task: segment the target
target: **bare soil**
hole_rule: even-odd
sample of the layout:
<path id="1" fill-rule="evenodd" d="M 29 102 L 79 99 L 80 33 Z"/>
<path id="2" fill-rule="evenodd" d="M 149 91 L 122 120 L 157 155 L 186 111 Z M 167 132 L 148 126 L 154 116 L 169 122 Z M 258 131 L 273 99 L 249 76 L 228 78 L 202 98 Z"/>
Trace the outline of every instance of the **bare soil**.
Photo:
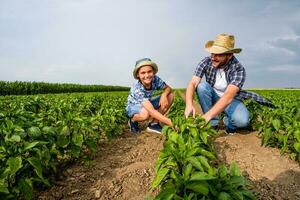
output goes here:
<path id="1" fill-rule="evenodd" d="M 127 128 L 122 135 L 110 141 L 102 142 L 98 148 L 97 153 L 91 163 L 87 165 L 86 162 L 78 162 L 70 166 L 66 169 L 61 169 L 60 176 L 56 181 L 54 186 L 48 190 L 40 193 L 38 199 L 78 199 L 83 200 L 96 199 L 111 200 L 109 199 L 127 200 L 132 199 L 136 200 L 143 199 L 148 196 L 154 196 L 159 191 L 150 191 L 150 184 L 154 177 L 154 167 L 160 151 L 163 146 L 163 136 L 159 134 L 144 132 L 138 135 L 132 135 Z M 299 164 L 291 160 L 286 156 L 280 155 L 280 150 L 261 146 L 261 140 L 258 136 L 257 132 L 247 132 L 243 131 L 231 136 L 223 134 L 215 140 L 215 148 L 218 153 L 220 161 L 229 164 L 235 160 L 239 166 L 244 175 L 248 177 L 252 183 L 254 189 L 260 200 L 283 200 L 287 199 L 292 200 L 300 200 L 300 168 Z"/>
<path id="2" fill-rule="evenodd" d="M 73 199 L 83 200 L 92 199 L 104 199 L 102 200 L 119 199 L 125 200 L 132 199 L 143 199 L 147 196 L 154 196 L 158 191 L 151 191 L 150 186 L 151 182 L 155 175 L 154 170 L 155 161 L 158 157 L 160 150 L 162 149 L 163 139 L 162 135 L 144 132 L 138 135 L 133 135 L 127 130 L 120 136 L 110 141 L 103 142 L 98 148 L 98 152 L 93 159 L 91 163 L 81 162 L 75 164 L 60 172 L 60 178 L 56 182 L 54 186 L 47 191 L 42 192 L 37 199 Z"/>

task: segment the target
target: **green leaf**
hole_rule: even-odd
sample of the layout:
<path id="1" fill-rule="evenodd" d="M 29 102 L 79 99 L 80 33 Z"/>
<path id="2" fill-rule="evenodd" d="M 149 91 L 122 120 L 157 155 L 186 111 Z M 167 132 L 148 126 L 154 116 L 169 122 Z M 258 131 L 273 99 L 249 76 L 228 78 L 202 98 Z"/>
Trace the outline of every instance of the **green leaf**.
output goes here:
<path id="1" fill-rule="evenodd" d="M 208 162 L 208 161 L 205 157 L 201 156 L 199 156 L 197 157 L 200 162 L 202 165 L 203 166 L 208 169 L 212 168 L 211 167 Z"/>
<path id="2" fill-rule="evenodd" d="M 65 136 L 70 135 L 70 131 L 68 127 L 69 126 L 64 126 L 61 131 L 60 133 L 63 135 L 67 135 Z"/>
<path id="3" fill-rule="evenodd" d="M 278 131 L 280 127 L 281 123 L 280 120 L 276 119 L 274 120 L 272 120 L 272 124 L 275 130 Z"/>
<path id="4" fill-rule="evenodd" d="M 157 187 L 168 173 L 169 173 L 170 169 L 166 168 L 161 168 L 156 175 L 152 183 L 152 187 L 153 189 Z"/>
<path id="5" fill-rule="evenodd" d="M 172 200 L 174 196 L 176 193 L 176 192 L 175 188 L 169 188 L 165 189 L 163 188 L 160 192 L 155 198 L 155 200 Z"/>
<path id="6" fill-rule="evenodd" d="M 193 173 L 192 174 L 190 180 L 193 181 L 197 181 L 208 180 L 212 180 L 217 178 L 215 177 L 210 175 L 204 172 L 195 172 Z"/>
<path id="7" fill-rule="evenodd" d="M 72 142 L 77 146 L 81 147 L 83 142 L 83 134 L 82 134 L 78 132 L 77 132 L 73 134 L 72 138 Z"/>
<path id="8" fill-rule="evenodd" d="M 193 167 L 191 163 L 188 163 L 185 167 L 184 165 L 183 175 L 185 180 L 188 180 L 189 178 Z"/>
<path id="9" fill-rule="evenodd" d="M 230 184 L 234 187 L 237 188 L 240 186 L 244 186 L 245 185 L 245 181 L 244 177 L 240 176 L 232 176 L 228 182 Z"/>
<path id="10" fill-rule="evenodd" d="M 206 182 L 200 181 L 190 181 L 189 183 L 188 181 L 185 188 L 191 190 L 195 192 L 200 193 L 206 196 L 208 195 L 209 191 L 208 185 L 206 184 L 204 183 Z"/>
<path id="11" fill-rule="evenodd" d="M 167 157 L 163 157 L 159 156 L 159 158 L 156 162 L 155 169 L 155 173 L 157 173 L 160 169 L 162 165 L 162 164 L 166 162 L 168 158 Z M 159 153 L 161 154 L 164 152 Z"/>
<path id="12" fill-rule="evenodd" d="M 198 149 L 197 148 L 193 148 L 193 149 L 188 150 L 186 154 L 186 157 L 190 157 L 194 155 L 198 152 Z"/>
<path id="13" fill-rule="evenodd" d="M 234 199 L 239 200 L 244 200 L 244 199 L 243 195 L 241 191 L 235 191 L 231 193 Z"/>
<path id="14" fill-rule="evenodd" d="M 295 150 L 300 154 L 300 142 L 295 142 L 293 146 L 294 146 Z"/>
<path id="15" fill-rule="evenodd" d="M 86 144 L 90 150 L 94 153 L 96 153 L 97 149 L 97 145 L 96 140 L 88 139 L 87 141 L 86 139 Z"/>
<path id="16" fill-rule="evenodd" d="M 226 192 L 223 192 L 219 193 L 219 194 L 217 198 L 217 200 L 232 200 L 231 196 L 227 193 Z"/>
<path id="17" fill-rule="evenodd" d="M 60 133 L 57 137 L 57 145 L 60 147 L 66 148 L 69 144 L 70 143 L 69 136 L 61 134 Z"/>
<path id="18" fill-rule="evenodd" d="M 201 131 L 200 134 L 200 136 L 202 140 L 204 143 L 205 144 L 207 144 L 207 139 L 208 135 L 207 132 Z"/>
<path id="19" fill-rule="evenodd" d="M 176 144 L 177 144 L 178 134 L 179 133 L 177 133 L 173 131 L 173 133 L 172 131 L 169 135 L 169 140 Z"/>
<path id="20" fill-rule="evenodd" d="M 9 194 L 9 189 L 8 191 L 7 183 L 4 181 L 6 180 L 1 178 L 0 181 L 0 193 L 4 193 Z"/>
<path id="21" fill-rule="evenodd" d="M 232 163 L 230 167 L 230 174 L 233 176 L 241 176 L 241 174 L 238 166 L 236 162 L 235 161 L 233 162 Z"/>
<path id="22" fill-rule="evenodd" d="M 212 160 L 216 159 L 215 155 L 212 153 L 202 148 L 198 148 L 200 149 L 198 150 L 200 154 Z"/>
<path id="23" fill-rule="evenodd" d="M 18 170 L 22 168 L 22 160 L 21 156 L 17 156 L 19 157 L 11 157 L 7 160 L 7 164 L 9 167 L 10 173 L 11 175 L 15 174 Z"/>
<path id="24" fill-rule="evenodd" d="M 296 138 L 299 143 L 300 141 L 300 130 L 296 130 L 294 133 L 294 137 Z"/>
<path id="25" fill-rule="evenodd" d="M 45 134 L 53 135 L 57 134 L 55 132 L 55 128 L 50 126 L 46 126 L 42 128 L 42 132 Z"/>
<path id="26" fill-rule="evenodd" d="M 21 141 L 21 137 L 18 135 L 11 135 L 13 136 L 9 138 L 5 137 L 5 142 L 20 142 Z"/>
<path id="27" fill-rule="evenodd" d="M 37 138 L 41 135 L 41 131 L 40 131 L 39 127 L 33 127 L 29 128 L 27 132 L 29 136 L 33 138 Z"/>
<path id="28" fill-rule="evenodd" d="M 26 143 L 25 146 L 24 150 L 28 150 L 34 147 L 38 144 L 39 144 L 39 141 L 34 141 L 36 142 Z"/>
<path id="29" fill-rule="evenodd" d="M 257 199 L 254 194 L 250 191 L 246 190 L 242 190 L 241 193 L 245 196 L 252 200 L 257 200 Z"/>
<path id="30" fill-rule="evenodd" d="M 18 186 L 19 184 L 19 188 L 21 192 L 24 196 L 26 200 L 28 200 L 32 199 L 33 189 L 32 181 L 30 179 L 26 178 L 21 178 L 23 179 L 20 179 Z"/>
<path id="31" fill-rule="evenodd" d="M 220 178 L 222 178 L 226 177 L 228 172 L 227 173 L 227 169 L 225 165 L 221 165 L 218 170 Z"/>
<path id="32" fill-rule="evenodd" d="M 265 130 L 263 134 L 263 140 L 262 141 L 263 145 L 267 145 L 270 139 L 272 138 L 273 134 L 272 130 L 273 129 L 269 128 Z"/>
<path id="33" fill-rule="evenodd" d="M 42 173 L 42 166 L 39 159 L 35 157 L 31 157 L 26 160 L 33 166 L 36 173 L 41 180 L 43 180 L 44 179 Z"/>
<path id="34" fill-rule="evenodd" d="M 197 169 L 201 171 L 204 171 L 204 169 L 203 169 L 201 164 L 199 160 L 195 157 L 190 157 L 186 159 L 189 163 L 190 163 Z"/>

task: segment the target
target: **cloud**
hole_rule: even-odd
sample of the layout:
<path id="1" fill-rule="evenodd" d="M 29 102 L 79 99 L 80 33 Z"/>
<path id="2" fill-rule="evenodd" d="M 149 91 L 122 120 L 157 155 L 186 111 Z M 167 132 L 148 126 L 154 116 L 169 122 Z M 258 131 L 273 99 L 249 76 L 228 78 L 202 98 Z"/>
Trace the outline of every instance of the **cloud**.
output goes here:
<path id="1" fill-rule="evenodd" d="M 160 76 L 173 87 L 185 87 L 192 76 L 197 64 L 203 57 L 209 54 L 202 49 L 206 41 L 214 38 L 216 34 L 224 32 L 233 33 L 236 37 L 236 46 L 243 48 L 243 52 L 237 56 L 245 66 L 251 82 L 259 87 L 259 83 L 260 73 L 268 72 L 270 77 L 277 77 L 279 72 L 283 75 L 291 75 L 290 71 L 269 71 L 273 68 L 278 69 L 283 66 L 296 66 L 300 63 L 299 50 L 300 18 L 298 1 L 243 1 L 232 3 L 225 1 L 217 0 L 213 2 L 207 0 L 201 1 L 189 1 L 185 2 L 177 0 L 158 1 L 136 0 L 121 1 L 77 0 L 49 0 L 41 1 L 29 0 L 25 2 L 14 0 L 0 2 L 0 67 L 2 71 L 0 75 L 0 80 L 30 80 L 56 82 L 73 82 L 89 84 L 94 83 L 120 85 L 133 85 L 132 71 L 135 61 L 143 57 L 149 57 L 158 63 Z M 269 86 L 280 84 L 271 78 L 265 79 Z M 299 85 L 299 78 L 291 76 L 294 81 L 286 82 L 290 84 L 295 83 Z"/>
<path id="2" fill-rule="evenodd" d="M 298 65 L 280 65 L 272 67 L 267 68 L 266 70 L 272 72 L 281 72 L 285 73 L 300 74 L 300 64 Z"/>
<path id="3" fill-rule="evenodd" d="M 297 55 L 297 57 L 300 53 L 300 36 L 296 36 L 298 37 L 288 38 L 281 38 L 270 42 L 270 44 L 274 47 L 280 48 L 286 50 L 292 54 L 293 55 Z"/>

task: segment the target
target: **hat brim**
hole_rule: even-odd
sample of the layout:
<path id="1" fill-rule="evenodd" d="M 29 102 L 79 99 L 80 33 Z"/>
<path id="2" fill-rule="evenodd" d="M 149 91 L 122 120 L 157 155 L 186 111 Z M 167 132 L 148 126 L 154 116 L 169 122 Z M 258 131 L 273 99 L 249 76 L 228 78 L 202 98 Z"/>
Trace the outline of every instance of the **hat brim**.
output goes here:
<path id="1" fill-rule="evenodd" d="M 228 49 L 223 47 L 214 45 L 214 41 L 208 41 L 205 45 L 205 50 L 209 52 L 209 53 L 218 54 L 235 53 L 239 53 L 243 50 L 240 48 Z"/>
<path id="2" fill-rule="evenodd" d="M 141 67 L 146 66 L 151 66 L 153 68 L 153 72 L 155 75 L 158 71 L 158 68 L 156 64 L 157 63 L 155 63 L 151 61 L 144 61 L 140 62 L 137 66 L 136 65 L 133 71 L 133 75 L 135 79 L 138 79 L 137 74 L 138 71 Z"/>

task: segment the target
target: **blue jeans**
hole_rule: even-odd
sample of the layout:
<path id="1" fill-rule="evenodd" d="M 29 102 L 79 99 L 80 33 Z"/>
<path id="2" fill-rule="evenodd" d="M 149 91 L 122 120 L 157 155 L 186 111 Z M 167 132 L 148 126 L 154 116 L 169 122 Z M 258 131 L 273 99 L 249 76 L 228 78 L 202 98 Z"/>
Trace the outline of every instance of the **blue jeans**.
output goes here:
<path id="1" fill-rule="evenodd" d="M 230 104 L 224 109 L 225 116 L 223 120 L 225 125 L 229 128 L 234 130 L 238 128 L 242 128 L 248 126 L 249 122 L 249 112 L 248 110 L 241 100 L 234 98 Z M 206 82 L 201 82 L 197 87 L 196 92 L 203 112 L 205 113 L 210 110 L 213 106 L 220 98 L 216 93 L 211 85 Z M 218 125 L 219 121 L 218 117 L 214 117 L 211 121 L 212 126 L 216 126 Z"/>
<path id="2" fill-rule="evenodd" d="M 140 113 L 143 106 L 141 105 L 143 104 L 134 104 L 136 105 L 131 105 L 127 106 L 126 111 L 127 114 L 129 118 L 133 117 L 134 114 L 136 114 Z M 150 100 L 151 104 L 153 105 L 154 109 L 159 110 L 157 109 L 161 106 L 159 106 L 160 98 L 162 96 L 157 96 L 151 99 Z"/>

